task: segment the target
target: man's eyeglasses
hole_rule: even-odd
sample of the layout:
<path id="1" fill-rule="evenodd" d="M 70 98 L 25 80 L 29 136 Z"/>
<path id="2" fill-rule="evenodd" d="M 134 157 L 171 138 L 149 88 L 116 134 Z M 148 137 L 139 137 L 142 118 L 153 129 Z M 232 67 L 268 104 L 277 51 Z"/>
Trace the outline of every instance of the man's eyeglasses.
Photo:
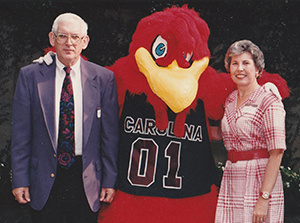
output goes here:
<path id="1" fill-rule="evenodd" d="M 54 34 L 55 38 L 56 36 L 57 42 L 62 44 L 67 42 L 67 41 L 69 37 L 72 43 L 73 44 L 77 44 L 81 41 L 79 40 L 82 40 L 84 37 L 85 36 L 81 37 L 77 35 L 73 35 L 61 34 Z"/>

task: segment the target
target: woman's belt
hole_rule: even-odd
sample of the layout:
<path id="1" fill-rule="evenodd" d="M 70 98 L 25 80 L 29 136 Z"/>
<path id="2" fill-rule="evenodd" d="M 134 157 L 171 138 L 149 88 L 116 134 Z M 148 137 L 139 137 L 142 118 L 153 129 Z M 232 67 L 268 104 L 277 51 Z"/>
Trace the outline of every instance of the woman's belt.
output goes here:
<path id="1" fill-rule="evenodd" d="M 243 161 L 248 160 L 265 158 L 269 158 L 269 153 L 267 149 L 258 149 L 258 150 L 240 151 L 231 150 L 227 151 L 227 156 L 228 154 L 227 160 L 229 160 L 233 163 L 237 162 L 238 161 Z"/>

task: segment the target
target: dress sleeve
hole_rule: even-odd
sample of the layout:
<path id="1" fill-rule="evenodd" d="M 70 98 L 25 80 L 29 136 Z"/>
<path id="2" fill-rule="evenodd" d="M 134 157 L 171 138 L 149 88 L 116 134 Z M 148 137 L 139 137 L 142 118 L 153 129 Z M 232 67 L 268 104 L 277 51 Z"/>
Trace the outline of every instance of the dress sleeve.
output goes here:
<path id="1" fill-rule="evenodd" d="M 285 123 L 285 115 L 286 113 L 284 109 L 283 104 L 280 100 L 275 100 L 266 110 L 264 116 L 264 129 L 266 142 L 268 147 L 268 151 L 275 149 L 282 149 L 286 150 L 286 144 Z"/>

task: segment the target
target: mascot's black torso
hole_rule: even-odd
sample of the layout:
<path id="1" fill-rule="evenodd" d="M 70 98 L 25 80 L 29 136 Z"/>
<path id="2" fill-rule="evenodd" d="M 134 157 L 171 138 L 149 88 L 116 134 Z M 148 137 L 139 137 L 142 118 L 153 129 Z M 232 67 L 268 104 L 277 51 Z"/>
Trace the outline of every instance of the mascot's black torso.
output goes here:
<path id="1" fill-rule="evenodd" d="M 145 94 L 139 95 L 131 95 L 127 91 L 120 122 L 119 173 L 118 185 L 117 186 L 121 191 L 135 195 L 164 197 L 173 198 L 182 198 L 200 195 L 210 192 L 210 187 L 215 181 L 216 173 L 216 169 L 210 147 L 203 102 L 199 99 L 196 109 L 191 111 L 186 119 L 185 126 L 185 134 L 183 138 L 174 137 L 173 126 L 176 114 L 168 109 L 169 124 L 167 129 L 163 131 L 158 130 L 155 125 L 155 115 L 153 107 L 146 100 L 147 98 Z"/>

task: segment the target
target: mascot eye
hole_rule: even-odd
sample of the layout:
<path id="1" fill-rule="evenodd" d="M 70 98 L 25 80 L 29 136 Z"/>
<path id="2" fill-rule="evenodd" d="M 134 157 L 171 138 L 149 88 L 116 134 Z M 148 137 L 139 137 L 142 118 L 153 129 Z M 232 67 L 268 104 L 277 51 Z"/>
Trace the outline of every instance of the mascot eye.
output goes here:
<path id="1" fill-rule="evenodd" d="M 152 45 L 152 54 L 155 59 L 156 59 L 160 58 L 165 57 L 165 56 L 167 52 L 167 41 L 164 39 L 159 35 L 159 37 L 158 35 Z"/>

